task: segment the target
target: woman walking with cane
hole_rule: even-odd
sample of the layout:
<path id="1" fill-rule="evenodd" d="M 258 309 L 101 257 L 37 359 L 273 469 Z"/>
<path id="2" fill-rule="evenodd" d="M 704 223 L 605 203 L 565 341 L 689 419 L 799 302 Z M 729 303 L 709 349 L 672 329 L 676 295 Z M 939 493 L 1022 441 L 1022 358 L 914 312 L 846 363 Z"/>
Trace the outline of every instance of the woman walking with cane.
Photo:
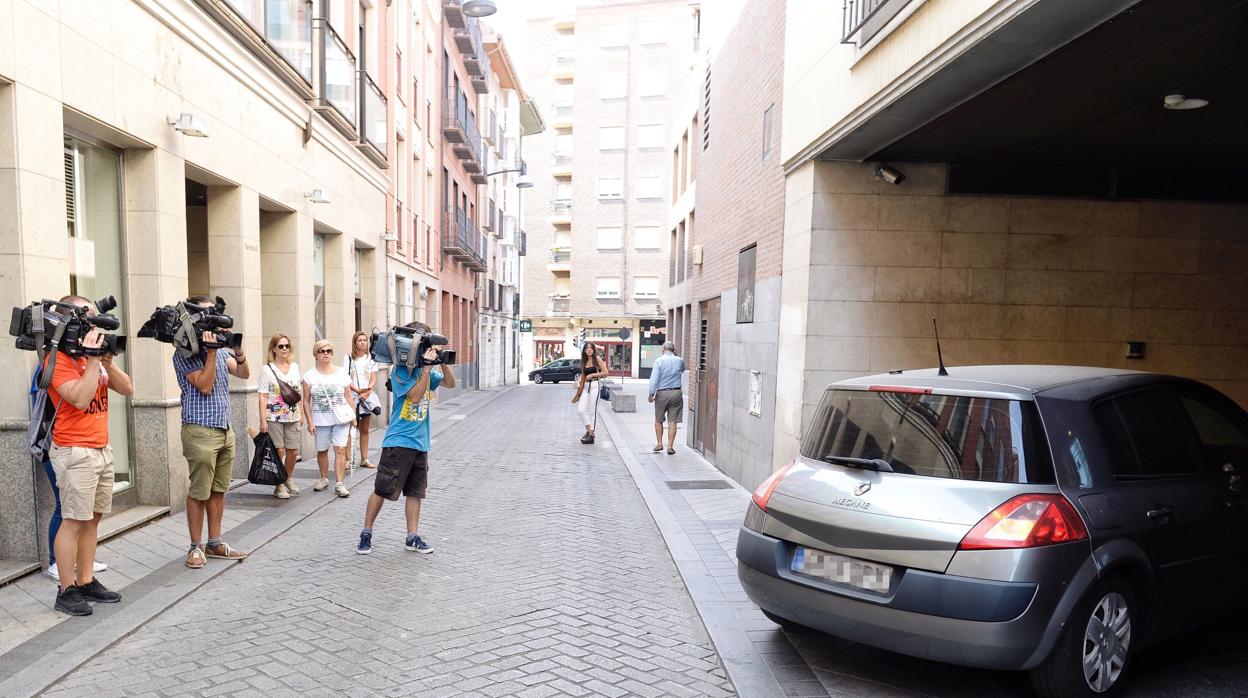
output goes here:
<path id="1" fill-rule="evenodd" d="M 578 411 L 586 428 L 586 433 L 581 439 L 581 444 L 594 444 L 595 418 L 595 411 L 599 393 L 599 379 L 608 375 L 606 362 L 593 343 L 586 342 L 582 349 L 581 358 L 581 372 L 575 396 L 571 402 L 578 404 Z"/>

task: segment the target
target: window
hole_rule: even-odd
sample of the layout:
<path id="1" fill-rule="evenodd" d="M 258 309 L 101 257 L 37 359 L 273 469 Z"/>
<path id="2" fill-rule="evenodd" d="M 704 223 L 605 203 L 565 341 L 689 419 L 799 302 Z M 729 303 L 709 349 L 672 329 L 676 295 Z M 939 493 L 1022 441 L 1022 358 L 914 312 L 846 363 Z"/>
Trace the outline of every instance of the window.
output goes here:
<path id="1" fill-rule="evenodd" d="M 1224 466 L 1229 463 L 1237 469 L 1248 466 L 1248 419 L 1240 408 L 1227 398 L 1211 389 L 1192 386 L 1181 386 L 1179 390 L 1180 400 L 1197 432 L 1201 446 L 1203 461 L 1209 474 L 1223 472 Z"/>
<path id="2" fill-rule="evenodd" d="M 600 76 L 598 81 L 599 95 L 600 99 L 618 99 L 627 97 L 628 92 L 626 75 L 622 73 L 612 73 Z"/>
<path id="3" fill-rule="evenodd" d="M 622 248 L 622 229 L 618 227 L 597 227 L 597 248 L 600 250 L 618 250 Z"/>
<path id="4" fill-rule="evenodd" d="M 628 37 L 628 25 L 616 24 L 614 25 L 605 25 L 600 28 L 599 37 L 599 46 L 605 48 L 627 46 L 629 42 Z"/>
<path id="5" fill-rule="evenodd" d="M 617 277 L 596 277 L 596 298 L 619 298 L 620 294 L 620 279 Z"/>
<path id="6" fill-rule="evenodd" d="M 638 226 L 634 228 L 634 247 L 638 250 L 656 250 L 661 249 L 660 238 L 660 226 Z"/>
<path id="7" fill-rule="evenodd" d="M 664 72 L 660 70 L 650 69 L 641 71 L 639 78 L 639 95 L 643 97 L 661 96 L 665 94 L 666 84 L 666 76 Z"/>
<path id="8" fill-rule="evenodd" d="M 621 126 L 609 126 L 607 127 L 600 127 L 598 131 L 598 146 L 600 150 L 612 150 L 625 148 L 625 128 Z"/>
<path id="9" fill-rule="evenodd" d="M 766 160 L 770 155 L 772 151 L 773 135 L 773 129 L 774 103 L 765 110 L 763 117 L 763 134 L 762 159 Z"/>
<path id="10" fill-rule="evenodd" d="M 572 197 L 572 184 L 569 182 L 557 182 L 555 186 L 555 199 L 560 200 L 570 200 Z"/>
<path id="11" fill-rule="evenodd" d="M 757 248 L 755 244 L 739 251 L 737 289 L 737 306 L 736 323 L 752 323 L 754 319 L 756 260 Z"/>
<path id="12" fill-rule="evenodd" d="M 556 107 L 565 106 L 571 106 L 574 102 L 574 98 L 575 88 L 573 84 L 569 83 L 559 83 L 555 85 L 554 94 L 554 102 Z"/>
<path id="13" fill-rule="evenodd" d="M 668 34 L 668 24 L 661 20 L 652 20 L 640 23 L 639 28 L 639 39 L 641 44 L 646 45 L 652 45 L 663 44 L 667 42 Z"/>
<path id="14" fill-rule="evenodd" d="M 564 156 L 571 156 L 573 152 L 573 134 L 569 133 L 558 133 L 555 139 L 555 154 L 557 157 Z"/>
<path id="15" fill-rule="evenodd" d="M 663 124 L 643 124 L 638 127 L 637 138 L 639 148 L 659 148 L 663 146 L 664 128 Z"/>
<path id="16" fill-rule="evenodd" d="M 642 199 L 661 198 L 661 178 L 654 176 L 637 177 L 637 198 Z"/>
<path id="17" fill-rule="evenodd" d="M 1180 404 L 1167 387 L 1156 387 L 1125 394 L 1094 406 L 1094 416 L 1105 440 L 1116 477 L 1135 478 L 1193 474 L 1199 471 L 1199 459 Z"/>
<path id="18" fill-rule="evenodd" d="M 634 296 L 638 298 L 658 298 L 658 277 L 654 276 L 638 276 L 634 278 Z"/>
<path id="19" fill-rule="evenodd" d="M 623 180 L 619 178 L 599 178 L 598 196 L 602 199 L 618 199 L 623 197 Z"/>

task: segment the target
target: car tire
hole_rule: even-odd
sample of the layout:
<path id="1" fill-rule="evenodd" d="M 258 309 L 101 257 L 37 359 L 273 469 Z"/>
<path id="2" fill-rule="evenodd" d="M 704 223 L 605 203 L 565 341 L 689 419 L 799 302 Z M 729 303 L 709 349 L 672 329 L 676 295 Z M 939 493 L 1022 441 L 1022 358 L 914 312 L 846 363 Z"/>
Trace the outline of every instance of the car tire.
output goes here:
<path id="1" fill-rule="evenodd" d="M 1029 673 L 1033 689 L 1040 698 L 1065 698 L 1073 696 L 1084 696 L 1102 698 L 1117 695 L 1125 684 L 1140 628 L 1140 619 L 1130 585 L 1120 577 L 1110 577 L 1094 586 L 1072 613 L 1048 658 Z M 1084 657 L 1096 654 L 1103 656 L 1107 649 L 1119 659 L 1106 663 L 1098 662 L 1090 677 L 1084 668 Z M 1109 621 L 1108 633 L 1101 631 L 1108 617 Z"/>
<path id="2" fill-rule="evenodd" d="M 536 384 L 541 384 L 544 382 L 544 378 L 542 374 L 536 374 L 533 378 L 533 382 Z"/>
<path id="3" fill-rule="evenodd" d="M 812 632 L 812 629 L 806 626 L 778 615 L 772 613 L 766 610 L 760 609 L 766 618 L 779 626 L 783 630 L 789 633 L 799 634 Z"/>

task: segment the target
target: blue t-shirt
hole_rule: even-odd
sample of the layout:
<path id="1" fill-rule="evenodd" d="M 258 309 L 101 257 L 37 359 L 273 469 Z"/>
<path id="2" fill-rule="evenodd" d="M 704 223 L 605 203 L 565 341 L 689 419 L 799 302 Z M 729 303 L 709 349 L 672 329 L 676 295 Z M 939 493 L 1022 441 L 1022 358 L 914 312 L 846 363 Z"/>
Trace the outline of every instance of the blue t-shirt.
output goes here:
<path id="1" fill-rule="evenodd" d="M 392 408 L 391 420 L 382 442 L 382 447 L 402 447 L 428 452 L 431 438 L 429 416 L 430 401 L 427 394 L 415 403 L 407 399 L 406 395 L 420 378 L 423 367 L 410 372 L 404 365 L 393 368 L 390 378 L 395 398 Z M 437 389 L 444 375 L 436 370 L 432 370 L 429 383 L 429 394 Z"/>

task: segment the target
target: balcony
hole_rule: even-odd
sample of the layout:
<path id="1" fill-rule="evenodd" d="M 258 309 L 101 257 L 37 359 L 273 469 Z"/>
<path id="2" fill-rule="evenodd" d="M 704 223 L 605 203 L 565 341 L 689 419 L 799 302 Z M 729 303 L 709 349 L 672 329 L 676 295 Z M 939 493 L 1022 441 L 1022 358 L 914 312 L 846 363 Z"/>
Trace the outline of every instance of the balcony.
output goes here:
<path id="1" fill-rule="evenodd" d="M 566 315 L 570 314 L 570 299 L 567 295 L 555 294 L 550 296 L 549 310 L 549 314 L 554 315 Z"/>
<path id="2" fill-rule="evenodd" d="M 320 45 L 320 68 L 319 101 L 316 107 L 332 123 L 350 137 L 355 138 L 358 133 L 357 108 L 357 91 L 359 84 L 357 61 L 343 40 L 325 19 L 318 19 L 318 38 Z"/>
<path id="3" fill-rule="evenodd" d="M 381 90 L 366 71 L 359 71 L 359 88 L 362 95 L 360 120 L 362 137 L 358 148 L 382 167 L 386 166 L 388 150 L 388 124 L 387 101 Z"/>
<path id="4" fill-rule="evenodd" d="M 911 0 L 843 0 L 842 33 L 841 43 L 856 43 L 859 47 L 870 41 L 894 17 L 909 4 Z"/>
<path id="5" fill-rule="evenodd" d="M 569 101 L 554 102 L 553 109 L 554 114 L 551 120 L 550 126 L 555 129 L 565 129 L 573 127 L 573 102 Z"/>
<path id="6" fill-rule="evenodd" d="M 575 71 L 575 63 L 574 52 L 570 50 L 562 50 L 555 53 L 554 64 L 552 70 L 552 77 L 556 80 L 570 80 L 574 79 Z"/>
<path id="7" fill-rule="evenodd" d="M 461 0 L 442 0 L 443 11 L 447 24 L 453 28 L 465 28 L 465 17 L 462 11 Z"/>
<path id="8" fill-rule="evenodd" d="M 551 248 L 547 268 L 553 273 L 566 273 L 571 271 L 571 250 L 567 247 L 560 247 L 556 246 Z"/>
<path id="9" fill-rule="evenodd" d="M 455 155 L 464 161 L 465 168 L 470 172 L 480 173 L 483 159 L 483 148 L 474 115 L 468 107 L 468 99 L 463 93 L 453 87 L 448 87 L 443 103 L 442 133 L 445 140 L 451 144 Z"/>
<path id="10" fill-rule="evenodd" d="M 572 203 L 570 199 L 556 199 L 551 201 L 551 209 L 550 222 L 553 224 L 570 224 L 572 219 Z"/>
<path id="11" fill-rule="evenodd" d="M 560 178 L 567 178 L 571 177 L 573 173 L 572 158 L 571 154 L 563 153 L 556 153 L 553 157 L 553 163 L 550 172 L 553 177 Z"/>
<path id="12" fill-rule="evenodd" d="M 242 43 L 244 47 L 274 71 L 284 81 L 306 98 L 314 98 L 313 83 L 314 49 L 312 0 L 272 0 L 263 3 L 245 0 L 196 0 L 196 4 Z"/>
<path id="13" fill-rule="evenodd" d="M 487 271 L 487 266 L 484 255 L 484 242 L 481 233 L 462 209 L 443 209 L 442 222 L 442 252 L 462 262 L 465 266 L 474 271 Z"/>

